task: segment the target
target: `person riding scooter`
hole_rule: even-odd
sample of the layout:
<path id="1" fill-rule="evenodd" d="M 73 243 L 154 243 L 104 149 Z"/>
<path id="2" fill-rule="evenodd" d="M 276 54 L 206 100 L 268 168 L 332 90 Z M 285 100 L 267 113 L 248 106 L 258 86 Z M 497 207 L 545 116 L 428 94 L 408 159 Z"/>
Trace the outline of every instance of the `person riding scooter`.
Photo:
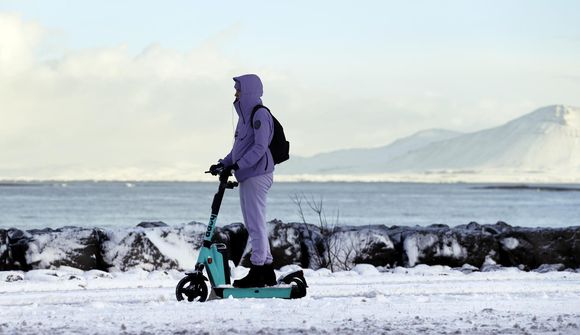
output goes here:
<path id="1" fill-rule="evenodd" d="M 230 153 L 217 164 L 211 166 L 210 171 L 224 170 L 226 174 L 233 172 L 239 184 L 240 203 L 244 222 L 249 233 L 252 250 L 250 271 L 246 277 L 234 281 L 233 286 L 240 288 L 272 286 L 276 284 L 276 278 L 272 264 L 273 259 L 271 254 L 266 223 L 266 206 L 267 194 L 273 183 L 274 160 L 268 146 L 272 139 L 274 128 L 272 117 L 267 108 L 259 108 L 252 117 L 252 111 L 258 105 L 262 105 L 263 84 L 256 74 L 248 74 L 233 78 L 236 98 L 233 104 L 239 117 L 235 133 L 235 140 Z"/>

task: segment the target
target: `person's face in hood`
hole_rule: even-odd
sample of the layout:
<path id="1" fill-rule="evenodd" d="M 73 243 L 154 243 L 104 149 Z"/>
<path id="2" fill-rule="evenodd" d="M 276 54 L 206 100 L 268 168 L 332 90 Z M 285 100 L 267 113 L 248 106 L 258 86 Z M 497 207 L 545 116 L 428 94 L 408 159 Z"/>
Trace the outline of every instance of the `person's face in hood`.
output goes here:
<path id="1" fill-rule="evenodd" d="M 251 113 L 253 107 L 262 103 L 260 98 L 263 93 L 263 87 L 260 78 L 254 74 L 247 74 L 238 77 L 234 77 L 235 84 L 234 87 L 236 91 L 234 105 L 238 114 L 244 118 L 247 118 Z"/>
<path id="2" fill-rule="evenodd" d="M 242 99 L 242 100 L 246 99 L 255 100 L 260 98 L 263 94 L 263 87 L 262 83 L 260 79 L 257 75 L 253 74 L 249 74 L 236 77 L 232 78 L 235 82 L 234 88 L 239 92 L 238 98 Z"/>

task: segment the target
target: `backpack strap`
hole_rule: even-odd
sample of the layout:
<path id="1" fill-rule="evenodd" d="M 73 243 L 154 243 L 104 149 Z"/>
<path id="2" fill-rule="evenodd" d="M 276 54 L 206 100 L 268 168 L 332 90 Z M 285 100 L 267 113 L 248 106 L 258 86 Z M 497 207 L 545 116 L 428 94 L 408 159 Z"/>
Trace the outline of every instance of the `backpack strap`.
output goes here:
<path id="1" fill-rule="evenodd" d="M 252 128 L 254 127 L 254 123 L 253 121 L 255 113 L 260 109 L 263 108 L 265 109 L 271 114 L 270 110 L 266 107 L 262 105 L 257 105 L 253 108 L 250 119 L 250 123 Z"/>

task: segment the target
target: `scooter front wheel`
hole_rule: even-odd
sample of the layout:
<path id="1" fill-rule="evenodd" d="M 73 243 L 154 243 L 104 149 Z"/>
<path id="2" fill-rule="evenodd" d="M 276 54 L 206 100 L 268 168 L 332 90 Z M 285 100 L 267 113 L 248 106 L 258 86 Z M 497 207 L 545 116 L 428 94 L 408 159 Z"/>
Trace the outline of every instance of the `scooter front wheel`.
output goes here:
<path id="1" fill-rule="evenodd" d="M 188 275 L 190 276 L 185 277 L 178 282 L 176 289 L 176 297 L 179 302 L 185 299 L 190 302 L 202 302 L 206 301 L 208 293 L 208 288 L 206 283 L 202 276 Z"/>

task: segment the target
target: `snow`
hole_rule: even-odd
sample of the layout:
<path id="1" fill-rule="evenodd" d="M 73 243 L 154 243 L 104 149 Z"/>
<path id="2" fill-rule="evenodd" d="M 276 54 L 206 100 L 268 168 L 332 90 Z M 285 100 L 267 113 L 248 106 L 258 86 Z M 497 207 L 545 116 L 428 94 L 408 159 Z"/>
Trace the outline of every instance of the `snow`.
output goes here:
<path id="1" fill-rule="evenodd" d="M 458 259 L 467 257 L 467 252 L 465 248 L 460 246 L 457 240 L 453 237 L 445 236 L 442 240 L 440 245 L 435 252 L 435 256 L 444 257 L 452 257 Z"/>
<path id="2" fill-rule="evenodd" d="M 511 250 L 515 249 L 518 247 L 519 243 L 518 239 L 512 237 L 508 237 L 501 240 L 501 243 L 506 249 Z"/>
<path id="3" fill-rule="evenodd" d="M 165 231 L 165 236 L 160 235 L 161 230 L 149 229 L 144 230 L 147 237 L 159 250 L 164 255 L 171 259 L 176 260 L 180 268 L 194 268 L 197 260 L 198 250 L 193 250 L 191 246 L 183 235 L 176 234 L 170 230 Z"/>
<path id="4" fill-rule="evenodd" d="M 421 250 L 425 250 L 435 244 L 438 240 L 436 236 L 432 234 L 427 234 L 423 235 L 421 234 L 417 234 L 404 239 L 404 249 L 408 259 L 408 265 L 412 267 L 418 262 L 420 256 L 422 256 Z"/>
<path id="5" fill-rule="evenodd" d="M 368 264 L 358 264 L 353 267 L 352 271 L 362 276 L 374 276 L 379 275 L 379 272 L 376 267 L 373 266 Z"/>
<path id="6" fill-rule="evenodd" d="M 198 303 L 176 302 L 173 289 L 183 273 L 176 271 L 157 271 L 149 272 L 139 269 L 127 272 L 117 272 L 101 276 L 99 271 L 84 272 L 71 268 L 22 272 L 0 272 L 0 333 L 34 334 L 39 333 L 62 334 L 74 333 L 106 334 L 115 333 L 138 334 L 213 334 L 236 333 L 246 334 L 297 333 L 320 334 L 384 333 L 405 334 L 425 333 L 432 334 L 456 333 L 473 334 L 503 333 L 516 334 L 580 334 L 580 272 L 523 272 L 515 268 L 505 268 L 492 272 L 473 272 L 468 274 L 443 266 L 431 266 L 420 265 L 413 268 L 383 269 L 361 264 L 352 271 L 332 273 L 327 270 L 304 270 L 309 286 L 308 296 L 300 300 L 256 299 L 226 299 Z M 20 273 L 22 280 L 6 282 L 6 277 Z M 283 267 L 284 272 L 294 270 L 296 266 Z M 248 269 L 238 268 L 233 273 L 244 273 Z"/>

